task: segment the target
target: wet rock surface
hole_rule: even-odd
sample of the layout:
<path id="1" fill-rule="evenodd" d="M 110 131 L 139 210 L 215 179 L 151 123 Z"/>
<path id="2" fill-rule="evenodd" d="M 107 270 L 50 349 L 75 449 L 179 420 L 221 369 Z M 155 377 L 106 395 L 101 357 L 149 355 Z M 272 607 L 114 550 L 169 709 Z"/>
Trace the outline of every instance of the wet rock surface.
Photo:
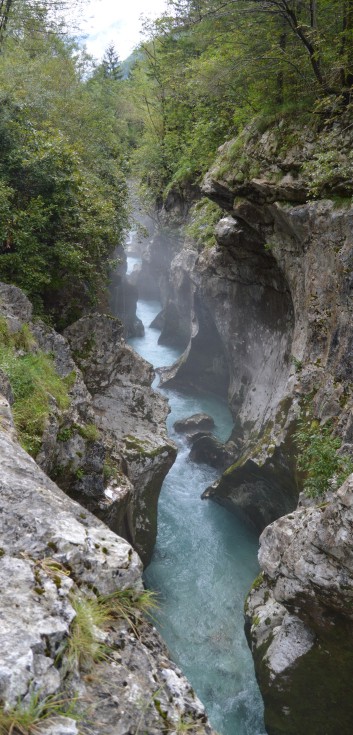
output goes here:
<path id="1" fill-rule="evenodd" d="M 231 456 L 224 444 L 211 434 L 206 434 L 198 431 L 196 434 L 190 436 L 189 440 L 192 446 L 189 456 L 190 460 L 199 463 L 204 463 L 221 470 L 226 468 L 231 460 Z"/>

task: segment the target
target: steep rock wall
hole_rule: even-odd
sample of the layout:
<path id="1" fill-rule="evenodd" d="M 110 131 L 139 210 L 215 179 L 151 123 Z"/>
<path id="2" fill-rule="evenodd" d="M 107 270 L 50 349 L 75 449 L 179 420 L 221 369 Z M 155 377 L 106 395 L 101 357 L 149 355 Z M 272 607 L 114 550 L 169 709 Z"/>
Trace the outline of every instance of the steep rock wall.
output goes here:
<path id="1" fill-rule="evenodd" d="M 205 178 L 202 191 L 227 212 L 216 228 L 217 246 L 198 253 L 186 242 L 184 250 L 173 260 L 169 288 L 170 297 L 184 323 L 188 323 L 191 339 L 178 364 L 162 376 L 162 383 L 188 382 L 227 395 L 236 424 L 228 447 L 235 461 L 204 495 L 246 514 L 259 529 L 296 506 L 300 485 L 296 471 L 292 436 L 304 397 L 310 395 L 313 414 L 320 420 L 335 419 L 346 450 L 351 453 L 351 363 L 352 325 L 350 292 L 353 245 L 353 213 L 349 201 L 336 201 L 337 192 L 348 191 L 348 181 L 339 180 L 336 166 L 334 180 L 322 184 L 322 192 L 333 198 L 314 201 L 310 192 L 321 145 L 329 146 L 339 131 L 329 131 L 323 141 L 311 131 L 285 131 L 281 125 L 263 133 L 247 133 L 244 139 L 224 146 L 214 167 Z M 349 149 L 351 130 L 341 135 L 342 150 Z M 200 348 L 203 360 L 197 358 Z"/>
<path id="2" fill-rule="evenodd" d="M 334 735 L 338 732 L 347 735 L 351 732 L 353 713 L 350 691 L 353 672 L 352 575 L 352 531 L 353 475 L 327 502 L 308 508 L 302 508 L 268 526 L 262 534 L 259 558 L 263 572 L 256 582 L 247 600 L 245 609 L 249 644 L 253 653 L 256 671 L 265 705 L 265 722 L 268 735 L 296 734 L 303 731 L 315 735 Z"/>
<path id="3" fill-rule="evenodd" d="M 38 731 L 45 735 L 126 735 L 132 732 L 147 732 L 156 735 L 186 727 L 192 733 L 213 735 L 202 706 L 182 674 L 168 658 L 168 654 L 156 631 L 150 623 L 129 622 L 124 616 L 113 616 L 102 630 L 95 629 L 95 635 L 106 651 L 96 663 L 81 661 L 82 647 L 72 658 L 70 647 L 78 602 L 92 600 L 101 605 L 105 596 L 114 596 L 123 590 L 133 598 L 142 591 L 141 562 L 129 544 L 115 534 L 104 524 L 63 493 L 41 470 L 35 462 L 16 442 L 9 403 L 3 398 L 0 403 L 1 517 L 0 581 L 2 592 L 0 602 L 1 629 L 0 634 L 0 708 L 25 712 L 33 706 L 34 698 L 39 697 L 44 707 L 54 697 L 57 704 L 50 717 L 38 724 Z M 60 713 L 60 709 L 74 702 L 80 722 L 71 714 Z"/>
<path id="4" fill-rule="evenodd" d="M 2 283 L 0 290 L 0 314 L 13 334 L 20 333 L 24 324 L 29 330 L 28 354 L 35 354 L 40 350 L 53 357 L 58 374 L 70 384 L 70 405 L 66 410 L 60 410 L 54 399 L 40 441 L 40 449 L 34 453 L 38 463 L 64 490 L 103 520 L 115 531 L 131 541 L 147 564 L 155 542 L 157 528 L 157 502 L 163 480 L 176 456 L 176 447 L 167 437 L 165 421 L 168 411 L 167 401 L 151 389 L 154 374 L 151 366 L 126 345 L 123 339 L 123 327 L 118 319 L 100 314 L 84 317 L 68 329 L 65 338 L 38 320 L 32 322 L 32 307 L 25 295 L 17 288 Z"/>
<path id="5" fill-rule="evenodd" d="M 342 443 L 340 451 L 353 458 L 352 352 L 353 334 L 352 304 L 353 228 L 351 151 L 353 140 L 350 118 L 344 116 L 318 131 L 281 124 L 264 133 L 251 131 L 220 149 L 218 162 L 205 178 L 203 192 L 224 209 L 225 215 L 216 228 L 217 247 L 198 253 L 194 250 L 191 264 L 190 241 L 173 263 L 170 289 L 177 309 L 182 313 L 181 300 L 173 284 L 188 283 L 190 341 L 179 363 L 161 377 L 164 383 L 190 382 L 219 391 L 219 364 L 227 365 L 229 399 L 236 425 L 227 447 L 235 459 L 218 481 L 203 494 L 250 518 L 260 530 L 270 523 L 261 536 L 260 564 L 263 570 L 246 603 L 247 632 L 264 701 L 268 735 L 350 734 L 353 715 L 349 688 L 353 670 L 351 579 L 352 533 L 351 521 L 352 477 L 337 493 L 335 476 L 326 497 L 310 501 L 302 499 L 302 507 L 295 511 L 302 478 L 296 467 L 296 444 L 293 437 L 300 416 L 331 427 Z M 197 340 L 205 345 L 215 328 L 220 340 L 209 339 L 206 371 L 194 356 L 193 345 Z"/>

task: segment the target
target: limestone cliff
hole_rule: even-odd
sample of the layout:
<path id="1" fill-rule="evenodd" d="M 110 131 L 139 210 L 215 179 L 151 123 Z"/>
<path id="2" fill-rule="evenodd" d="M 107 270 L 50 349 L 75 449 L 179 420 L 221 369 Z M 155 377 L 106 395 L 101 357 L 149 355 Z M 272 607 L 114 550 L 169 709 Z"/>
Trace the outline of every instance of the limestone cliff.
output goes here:
<path id="1" fill-rule="evenodd" d="M 236 423 L 228 447 L 235 461 L 206 495 L 247 515 L 260 530 L 280 515 L 295 508 L 300 487 L 295 467 L 292 435 L 304 396 L 311 396 L 313 414 L 321 421 L 336 419 L 338 433 L 351 453 L 351 306 L 352 210 L 349 199 L 337 199 L 337 192 L 348 195 L 350 184 L 344 167 L 333 166 L 332 180 L 319 181 L 317 172 L 321 147 L 333 148 L 340 132 L 335 127 L 320 136 L 312 131 L 285 130 L 281 124 L 266 132 L 248 131 L 243 138 L 220 148 L 219 159 L 204 181 L 203 191 L 223 208 L 225 215 L 215 228 L 216 246 L 198 251 L 189 238 L 172 263 L 168 299 L 190 340 L 177 366 L 161 377 L 164 384 L 182 382 L 217 392 L 228 399 Z M 351 127 L 340 138 L 340 151 L 348 151 L 352 134 Z M 328 195 L 332 198 L 317 199 L 318 193 Z"/>
<path id="2" fill-rule="evenodd" d="M 37 445 L 32 452 L 41 468 L 69 494 L 107 523 L 113 531 L 122 535 L 130 541 L 146 563 L 150 556 L 156 539 L 158 495 L 164 478 L 176 456 L 175 445 L 167 438 L 165 422 L 168 411 L 167 401 L 151 389 L 154 374 L 151 366 L 126 345 L 123 338 L 123 327 L 119 320 L 105 315 L 97 314 L 85 317 L 67 329 L 64 337 L 38 320 L 32 321 L 32 307 L 25 295 L 17 288 L 3 284 L 0 288 L 0 315 L 14 340 L 26 328 L 28 335 L 26 347 L 15 351 L 19 358 L 40 352 L 52 356 L 58 375 L 69 384 L 69 405 L 61 410 L 53 397 Z"/>
<path id="3" fill-rule="evenodd" d="M 352 554 L 351 503 L 351 479 L 336 493 L 338 480 L 331 476 L 331 490 L 326 497 L 302 501 L 303 507 L 295 511 L 304 476 L 297 466 L 297 448 L 294 435 L 303 420 L 308 427 L 329 426 L 341 456 L 353 457 L 352 410 L 352 259 L 353 255 L 352 158 L 353 132 L 351 122 L 343 116 L 323 126 L 296 128 L 294 124 L 276 123 L 267 131 L 253 125 L 239 138 L 223 146 L 203 185 L 203 193 L 219 205 L 225 213 L 215 229 L 216 245 L 200 250 L 189 237 L 172 262 L 169 283 L 169 312 L 190 338 L 179 362 L 161 376 L 165 385 L 185 384 L 217 392 L 229 401 L 234 417 L 234 430 L 225 448 L 234 459 L 218 481 L 203 494 L 246 516 L 262 531 L 260 561 L 263 572 L 250 596 L 246 608 L 249 639 L 266 708 L 266 724 L 269 735 L 308 733 L 316 735 L 350 734 L 353 715 L 348 687 L 353 673 L 350 560 Z"/>
<path id="4" fill-rule="evenodd" d="M 245 604 L 248 638 L 254 657 L 256 672 L 265 704 L 265 722 L 268 735 L 295 734 L 305 731 L 313 735 L 349 735 L 352 729 L 353 709 L 350 691 L 353 672 L 353 645 L 352 604 L 353 592 L 352 539 L 353 475 L 327 502 L 307 508 L 302 508 L 268 526 L 262 534 L 259 558 L 263 572 L 255 583 Z"/>
<path id="5" fill-rule="evenodd" d="M 142 592 L 141 562 L 127 541 L 120 538 L 103 523 L 68 497 L 44 474 L 36 463 L 17 443 L 9 405 L 4 397 L 1 401 L 0 455 L 1 459 L 1 484 L 0 615 L 0 702 L 2 727 L 6 716 L 9 722 L 6 732 L 25 731 L 15 727 L 16 717 L 27 717 L 33 731 L 47 735 L 124 735 L 146 732 L 156 735 L 168 732 L 175 733 L 186 727 L 190 733 L 212 734 L 201 704 L 188 683 L 171 661 L 156 631 L 151 624 L 140 620 L 138 602 Z M 103 610 L 109 603 L 111 612 L 100 628 L 96 610 Z M 118 601 L 130 600 L 130 613 L 122 613 Z"/>

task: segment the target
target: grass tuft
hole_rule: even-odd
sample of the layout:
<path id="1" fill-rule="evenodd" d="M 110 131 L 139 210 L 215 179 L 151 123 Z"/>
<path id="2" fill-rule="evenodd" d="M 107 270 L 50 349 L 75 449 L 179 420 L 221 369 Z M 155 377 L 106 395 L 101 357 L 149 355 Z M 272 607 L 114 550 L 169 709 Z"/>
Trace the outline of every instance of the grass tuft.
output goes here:
<path id="1" fill-rule="evenodd" d="M 70 669 L 74 666 L 90 670 L 94 664 L 106 658 L 109 654 L 110 646 L 106 643 L 103 631 L 110 621 L 114 619 L 124 619 L 137 636 L 139 627 L 145 614 L 149 614 L 157 606 L 155 594 L 149 590 L 140 592 L 129 589 L 125 590 L 118 590 L 111 595 L 98 597 L 89 597 L 76 594 L 71 596 L 71 604 L 76 614 L 71 626 L 67 649 L 67 658 Z"/>
<path id="2" fill-rule="evenodd" d="M 100 631 L 108 622 L 110 618 L 109 610 L 104 606 L 98 598 L 91 598 L 74 595 L 70 601 L 76 615 L 71 626 L 70 635 L 68 639 L 67 658 L 71 669 L 74 666 L 88 670 L 92 668 L 93 664 L 104 659 L 108 653 L 108 648 Z"/>
<path id="3" fill-rule="evenodd" d="M 23 356 L 17 356 L 12 345 L 7 346 L 3 343 L 0 349 L 0 368 L 9 378 L 14 397 L 13 414 L 15 424 L 21 444 L 32 456 L 36 456 L 40 448 L 44 429 L 51 410 L 51 397 L 54 398 L 59 409 L 64 410 L 68 408 L 70 403 L 67 386 L 56 372 L 52 358 L 42 352 L 30 353 Z"/>
<path id="4" fill-rule="evenodd" d="M 89 442 L 94 442 L 99 440 L 100 438 L 100 433 L 98 427 L 94 424 L 87 424 L 81 427 L 78 427 L 78 433 L 85 439 Z"/>
<path id="5" fill-rule="evenodd" d="M 49 723 L 59 717 L 69 717 L 73 719 L 78 719 L 78 715 L 75 708 L 76 700 L 67 699 L 61 695 L 51 695 L 42 699 L 39 691 L 32 694 L 28 703 L 19 701 L 17 705 L 11 708 L 4 708 L 0 707 L 0 735 L 34 735 L 40 733 L 40 724 L 44 722 Z"/>

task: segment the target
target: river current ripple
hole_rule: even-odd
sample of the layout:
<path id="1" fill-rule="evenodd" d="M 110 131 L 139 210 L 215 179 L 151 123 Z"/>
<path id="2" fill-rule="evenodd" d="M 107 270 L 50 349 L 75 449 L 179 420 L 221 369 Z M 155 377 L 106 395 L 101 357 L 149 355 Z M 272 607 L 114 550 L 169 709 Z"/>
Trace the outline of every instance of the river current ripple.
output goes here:
<path id="1" fill-rule="evenodd" d="M 244 636 L 243 606 L 246 593 L 258 572 L 257 551 L 257 538 L 250 530 L 223 508 L 210 501 L 201 501 L 200 496 L 203 490 L 216 479 L 218 472 L 207 465 L 197 465 L 188 459 L 189 449 L 184 439 L 174 432 L 173 425 L 176 420 L 198 412 L 206 412 L 213 416 L 216 426 L 214 433 L 222 440 L 228 439 L 232 426 L 232 419 L 227 406 L 213 396 L 188 395 L 172 390 L 163 390 L 169 401 L 171 411 L 167 422 L 170 435 L 178 445 L 178 457 L 163 485 L 159 501 L 158 536 L 152 560 L 145 573 L 145 584 L 159 594 L 159 609 L 156 615 L 156 625 L 168 646 L 172 657 L 190 681 L 206 708 L 213 727 L 221 735 L 264 735 L 262 702 L 255 678 L 252 659 Z M 139 301 L 137 314 L 145 326 L 145 337 L 131 339 L 130 344 L 155 367 L 170 365 L 179 355 L 175 349 L 158 345 L 159 332 L 148 327 L 160 308 L 159 302 Z"/>

